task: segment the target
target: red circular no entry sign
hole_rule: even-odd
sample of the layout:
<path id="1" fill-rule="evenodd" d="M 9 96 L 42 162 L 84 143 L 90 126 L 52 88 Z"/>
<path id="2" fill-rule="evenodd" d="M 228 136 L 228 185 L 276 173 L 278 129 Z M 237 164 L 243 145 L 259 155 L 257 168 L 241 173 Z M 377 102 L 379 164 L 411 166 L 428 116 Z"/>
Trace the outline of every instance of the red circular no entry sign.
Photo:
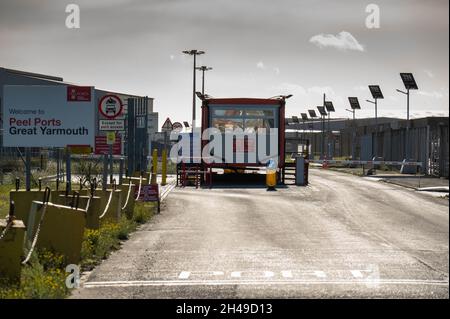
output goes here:
<path id="1" fill-rule="evenodd" d="M 100 114 L 109 119 L 114 119 L 121 115 L 123 110 L 123 105 L 121 100 L 119 96 L 111 94 L 110 94 L 103 96 L 99 103 L 98 107 Z"/>

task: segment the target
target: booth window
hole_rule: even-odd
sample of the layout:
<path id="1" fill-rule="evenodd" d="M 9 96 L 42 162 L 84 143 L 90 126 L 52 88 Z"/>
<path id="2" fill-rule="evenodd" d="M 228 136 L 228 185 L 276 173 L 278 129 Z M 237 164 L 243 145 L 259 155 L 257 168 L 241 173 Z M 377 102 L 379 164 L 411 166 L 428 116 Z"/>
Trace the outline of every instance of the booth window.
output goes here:
<path id="1" fill-rule="evenodd" d="M 245 131 L 253 130 L 256 131 L 260 128 L 268 129 L 277 127 L 276 124 L 278 106 L 247 107 L 239 106 L 237 109 L 236 106 L 211 106 L 210 121 L 210 126 L 216 128 L 223 132 L 227 129 L 234 129 L 239 128 Z"/>

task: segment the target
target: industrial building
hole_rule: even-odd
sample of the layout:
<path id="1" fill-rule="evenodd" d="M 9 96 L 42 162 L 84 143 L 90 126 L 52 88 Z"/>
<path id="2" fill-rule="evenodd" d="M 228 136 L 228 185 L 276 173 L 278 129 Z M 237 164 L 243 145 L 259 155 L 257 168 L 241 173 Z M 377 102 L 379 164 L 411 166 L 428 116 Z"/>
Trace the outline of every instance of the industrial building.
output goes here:
<path id="1" fill-rule="evenodd" d="M 146 128 L 147 132 L 147 136 L 143 139 L 145 142 L 145 149 L 149 151 L 151 138 L 158 130 L 158 113 L 153 111 L 153 98 L 123 93 L 116 92 L 95 88 L 94 95 L 95 106 L 106 95 L 111 94 L 115 94 L 122 100 L 124 107 L 123 117 L 125 121 L 125 130 L 119 132 L 123 137 L 121 140 L 122 146 L 121 148 L 124 155 L 128 155 L 129 151 L 129 146 L 127 132 L 128 134 L 127 122 L 128 124 L 129 107 L 128 102 L 132 100 L 134 107 L 134 114 L 137 118 L 141 119 L 140 123 L 137 123 L 136 128 Z M 43 86 L 62 85 L 75 85 L 72 83 L 66 82 L 63 78 L 55 76 L 40 74 L 9 69 L 0 67 L 0 156 L 3 160 L 10 159 L 15 160 L 20 156 L 21 152 L 20 148 L 8 147 L 3 147 L 3 115 L 2 113 L 3 91 L 3 85 L 39 85 Z M 32 156 L 38 156 L 44 153 L 47 157 L 53 150 L 43 150 L 35 147 L 32 151 Z M 97 124 L 95 135 L 102 135 L 105 133 L 100 131 Z M 95 122 L 98 123 L 99 115 L 96 109 L 96 115 Z"/>
<path id="2" fill-rule="evenodd" d="M 348 158 L 364 160 L 369 160 L 376 156 L 380 157 L 387 161 L 403 161 L 406 157 L 406 129 L 407 121 L 403 119 L 380 117 L 376 126 L 373 118 L 358 119 L 354 120 L 348 119 L 333 119 L 323 123 L 319 120 L 303 122 L 295 121 L 291 118 L 287 118 L 286 134 L 287 152 L 297 152 L 302 143 L 301 139 L 310 140 L 310 153 L 317 158 L 323 157 L 332 158 Z M 449 117 L 428 117 L 410 120 L 409 141 L 410 159 L 424 163 L 422 173 L 434 176 L 449 178 Z"/>

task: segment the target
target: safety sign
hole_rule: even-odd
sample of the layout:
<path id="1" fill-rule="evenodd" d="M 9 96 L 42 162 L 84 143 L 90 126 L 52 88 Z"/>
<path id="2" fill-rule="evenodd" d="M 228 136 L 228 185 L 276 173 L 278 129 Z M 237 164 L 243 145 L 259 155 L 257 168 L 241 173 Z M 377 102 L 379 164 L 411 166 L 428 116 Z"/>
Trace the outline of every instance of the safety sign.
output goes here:
<path id="1" fill-rule="evenodd" d="M 123 110 L 123 106 L 122 101 L 119 96 L 112 94 L 108 94 L 103 97 L 100 101 L 98 107 L 100 114 L 105 117 L 109 119 L 114 119 L 118 117 L 122 114 Z"/>

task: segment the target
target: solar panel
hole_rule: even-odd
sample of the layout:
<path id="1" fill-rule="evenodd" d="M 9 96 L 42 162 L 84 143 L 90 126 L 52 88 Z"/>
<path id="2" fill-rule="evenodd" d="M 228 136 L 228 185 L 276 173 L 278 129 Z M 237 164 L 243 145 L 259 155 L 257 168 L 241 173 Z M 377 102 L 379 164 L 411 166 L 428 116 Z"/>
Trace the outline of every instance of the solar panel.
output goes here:
<path id="1" fill-rule="evenodd" d="M 358 98 L 356 97 L 348 97 L 348 99 L 352 109 L 361 109 Z"/>
<path id="2" fill-rule="evenodd" d="M 306 113 L 301 113 L 301 116 L 303 121 L 307 121 L 308 119 L 308 117 Z"/>
<path id="3" fill-rule="evenodd" d="M 327 113 L 324 106 L 317 106 L 318 112 L 319 110 L 320 115 L 325 116 L 327 115 Z"/>
<path id="4" fill-rule="evenodd" d="M 299 123 L 299 120 L 297 116 L 292 116 L 292 119 L 293 123 Z"/>
<path id="5" fill-rule="evenodd" d="M 335 110 L 332 102 L 330 101 L 325 101 L 325 107 L 328 113 L 329 112 L 335 112 Z"/>
<path id="6" fill-rule="evenodd" d="M 379 85 L 369 85 L 369 89 L 371 92 L 373 98 L 376 99 L 383 99 L 384 97 L 382 93 Z"/>
<path id="7" fill-rule="evenodd" d="M 313 118 L 317 117 L 315 110 L 308 110 L 308 112 L 311 118 Z"/>
<path id="8" fill-rule="evenodd" d="M 412 73 L 400 73 L 400 75 L 406 89 L 413 90 L 417 90 L 418 88 L 418 87 Z"/>

